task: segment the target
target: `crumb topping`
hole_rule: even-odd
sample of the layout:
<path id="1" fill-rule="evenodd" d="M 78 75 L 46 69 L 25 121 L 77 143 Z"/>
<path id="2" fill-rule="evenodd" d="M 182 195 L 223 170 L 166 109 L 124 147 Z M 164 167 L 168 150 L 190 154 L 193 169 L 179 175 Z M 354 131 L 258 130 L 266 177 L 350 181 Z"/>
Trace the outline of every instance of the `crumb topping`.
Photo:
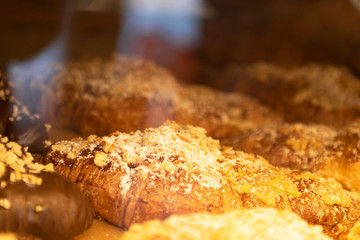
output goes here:
<path id="1" fill-rule="evenodd" d="M 130 57 L 117 55 L 111 60 L 94 59 L 86 61 L 77 61 L 71 62 L 54 76 L 51 81 L 51 88 L 46 90 L 56 95 L 63 94 L 64 96 L 58 98 L 68 101 L 68 97 L 71 96 L 77 100 L 82 99 L 106 104 L 109 101 L 114 97 L 123 99 L 135 97 L 136 98 L 143 97 L 147 99 L 168 100 L 172 100 L 175 95 L 178 84 L 172 75 L 164 69 L 157 66 L 151 61 L 135 57 Z"/>
<path id="2" fill-rule="evenodd" d="M 317 65 L 310 65 L 294 68 L 286 68 L 275 65 L 260 63 L 249 67 L 245 70 L 251 75 L 263 82 L 277 81 L 281 81 L 285 83 L 293 83 L 300 87 L 293 97 L 292 101 L 295 103 L 308 102 L 314 105 L 330 110 L 334 109 L 355 108 L 360 108 L 360 81 L 350 73 L 346 69 L 328 65 L 321 66 Z"/>
<path id="3" fill-rule="evenodd" d="M 243 108 L 230 108 L 234 111 L 229 112 L 228 105 L 241 103 L 241 94 L 223 94 L 215 90 L 205 87 L 192 85 L 192 86 L 184 88 L 181 92 L 181 95 L 176 103 L 176 107 L 178 112 L 187 112 L 191 115 L 202 117 L 206 117 L 209 112 L 212 112 L 218 116 L 218 118 L 224 122 L 228 121 L 231 119 L 241 119 L 239 118 L 243 113 Z"/>
<path id="4" fill-rule="evenodd" d="M 238 193 L 249 193 L 255 196 L 269 206 L 275 206 L 280 196 L 287 198 L 287 196 L 297 197 L 301 197 L 303 193 L 310 193 L 319 195 L 324 202 L 329 205 L 337 205 L 349 207 L 351 202 L 351 197 L 349 193 L 342 188 L 341 184 L 331 178 L 326 179 L 309 172 L 298 172 L 297 174 L 289 169 L 282 169 L 274 167 L 261 157 L 234 150 L 230 148 L 224 150 L 226 162 L 224 172 L 235 185 Z M 300 185 L 305 189 L 300 190 Z"/>
<path id="5" fill-rule="evenodd" d="M 5 101 L 9 99 L 10 95 L 10 90 L 6 82 L 4 81 L 6 80 L 2 77 L 2 73 L 0 71 L 0 100 Z"/>
<path id="6" fill-rule="evenodd" d="M 16 99 L 12 96 L 8 99 L 10 99 L 11 107 L 11 114 L 9 117 L 9 121 L 13 122 L 13 121 L 22 119 L 25 117 L 31 120 L 36 120 L 40 118 L 41 117 L 37 114 L 31 114 L 28 108 L 22 104 Z"/>
<path id="7" fill-rule="evenodd" d="M 29 153 L 17 143 L 9 141 L 8 137 L 3 137 L 2 138 L 0 134 L 0 179 L 9 171 L 10 173 L 9 177 L 11 182 L 22 181 L 28 184 L 33 185 L 39 185 L 42 183 L 42 179 L 34 175 L 34 173 L 39 173 L 42 171 L 53 171 L 53 165 L 51 164 L 43 165 L 35 162 L 31 154 Z M 2 180 L 1 185 L 2 188 L 7 186 L 6 182 Z"/>
<path id="8" fill-rule="evenodd" d="M 117 132 L 109 136 L 101 137 L 91 135 L 85 140 L 80 138 L 72 141 L 62 141 L 53 145 L 49 156 L 58 159 L 56 164 L 65 164 L 65 161 L 72 161 L 71 165 L 83 160 L 92 160 L 99 168 L 110 171 L 124 171 L 123 188 L 128 189 L 134 169 L 140 169 L 146 172 L 150 172 L 149 177 L 154 180 L 168 178 L 172 183 L 178 177 L 186 174 L 182 189 L 186 191 L 192 191 L 194 183 L 207 187 L 218 188 L 223 184 L 224 175 L 239 194 L 249 193 L 269 206 L 275 206 L 279 198 L 300 197 L 306 192 L 316 195 L 328 205 L 338 205 L 346 207 L 350 206 L 350 196 L 339 183 L 332 179 L 325 179 L 310 173 L 295 173 L 288 169 L 281 169 L 272 166 L 263 158 L 225 147 L 221 149 L 218 141 L 207 137 L 203 128 L 181 125 L 169 121 L 157 128 L 151 128 L 129 134 Z M 179 191 L 178 186 L 172 186 L 172 191 Z M 65 159 L 59 157 L 59 152 Z"/>
<path id="9" fill-rule="evenodd" d="M 39 119 L 39 115 L 37 114 L 31 114 L 28 108 L 22 104 L 13 96 L 11 96 L 11 92 L 9 87 L 8 84 L 5 79 L 1 77 L 1 72 L 0 75 L 0 100 L 3 101 L 9 101 L 10 110 L 10 114 L 8 117 L 9 121 L 12 122 L 16 120 L 21 120 L 25 116 L 31 120 Z"/>
<path id="10" fill-rule="evenodd" d="M 279 139 L 275 140 L 275 137 L 272 142 L 276 142 L 285 137 L 285 144 L 300 157 L 308 159 L 317 160 L 319 156 L 323 154 L 326 148 L 332 144 L 334 138 L 337 134 L 335 130 L 327 126 L 319 125 L 288 124 L 276 128 L 277 133 L 273 134 Z"/>
<path id="11" fill-rule="evenodd" d="M 306 125 L 298 123 L 294 124 L 284 124 L 256 129 L 238 137 L 228 140 L 228 145 L 232 145 L 237 149 L 258 154 L 266 158 L 271 163 L 276 166 L 287 167 L 294 169 L 304 170 L 308 169 L 314 165 L 322 163 L 324 159 L 321 157 L 327 154 L 330 150 L 329 148 L 334 144 L 334 140 L 338 133 L 336 130 L 328 126 L 322 125 Z"/>
<path id="12" fill-rule="evenodd" d="M 224 169 L 225 174 L 229 177 L 230 181 L 233 182 L 237 192 L 241 194 L 244 193 L 250 193 L 262 201 L 269 206 L 276 206 L 276 200 L 280 195 L 285 196 L 290 195 L 294 197 L 300 197 L 301 193 L 298 189 L 295 182 L 289 177 L 290 173 L 285 170 L 280 172 L 277 168 L 272 168 L 270 164 L 265 160 L 259 157 L 239 151 L 235 151 L 230 148 L 223 151 L 227 162 Z"/>
<path id="13" fill-rule="evenodd" d="M 196 85 L 190 85 L 192 86 L 182 88 L 175 103 L 176 112 L 180 114 L 186 114 L 201 119 L 207 119 L 210 121 L 215 119 L 219 122 L 243 129 L 248 129 L 257 125 L 263 124 L 264 122 L 280 122 L 281 118 L 273 113 L 253 99 L 251 99 L 239 93 L 225 93 L 204 86 Z"/>
<path id="14" fill-rule="evenodd" d="M 219 159 L 223 156 L 221 154 L 219 141 L 213 139 L 206 136 L 206 132 L 203 128 L 181 125 L 169 121 L 157 128 L 149 128 L 144 131 L 138 131 L 129 134 L 117 132 L 109 136 L 99 137 L 92 135 L 85 139 L 77 139 L 74 141 L 62 141 L 52 145 L 50 156 L 59 152 L 67 158 L 73 161 L 81 161 L 87 159 L 92 159 L 97 166 L 101 168 L 108 167 L 109 171 L 114 171 L 125 168 L 130 170 L 140 167 L 147 169 L 153 173 L 152 177 L 155 178 L 167 176 L 175 181 L 174 175 L 192 172 L 190 182 L 194 181 L 204 186 L 215 188 L 219 188 L 222 184 L 220 172 L 216 170 L 220 167 Z M 185 185 L 188 192 L 192 188 L 187 185 Z"/>

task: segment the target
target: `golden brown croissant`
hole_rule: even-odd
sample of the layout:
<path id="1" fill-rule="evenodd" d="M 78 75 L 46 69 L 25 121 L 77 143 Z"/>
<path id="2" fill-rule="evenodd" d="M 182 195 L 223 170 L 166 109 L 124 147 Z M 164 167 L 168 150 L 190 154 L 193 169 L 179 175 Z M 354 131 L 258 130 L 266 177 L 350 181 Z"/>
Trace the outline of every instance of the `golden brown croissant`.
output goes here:
<path id="1" fill-rule="evenodd" d="M 99 216 L 118 226 L 128 228 L 133 222 L 142 222 L 149 219 L 163 219 L 173 214 L 180 214 L 207 211 L 216 213 L 235 208 L 238 201 L 237 196 L 226 179 L 218 170 L 221 165 L 217 160 L 221 157 L 219 142 L 207 137 L 204 129 L 178 125 L 174 123 L 167 123 L 155 129 L 148 128 L 144 132 L 138 131 L 132 134 L 118 133 L 104 137 L 89 136 L 87 140 L 64 141 L 56 143 L 45 157 L 45 162 L 54 162 L 56 171 L 77 184 L 79 188 L 89 200 Z"/>
<path id="2" fill-rule="evenodd" d="M 333 179 L 326 179 L 314 174 L 273 167 L 265 159 L 228 148 L 221 148 L 219 142 L 206 136 L 203 128 L 181 125 L 171 122 L 167 122 L 158 128 L 152 128 L 130 134 L 116 132 L 112 136 L 101 137 L 91 136 L 86 140 L 81 139 L 70 141 L 64 141 L 54 144 L 42 161 L 54 163 L 56 171 L 76 183 L 92 204 L 98 215 L 121 227 L 129 227 L 131 224 L 151 219 L 163 219 L 174 214 L 183 214 L 195 212 L 205 212 L 219 213 L 232 209 L 242 208 L 271 207 L 291 210 L 310 223 L 322 225 L 326 234 L 336 238 L 345 237 L 360 216 L 359 194 L 345 191 L 340 184 Z"/>

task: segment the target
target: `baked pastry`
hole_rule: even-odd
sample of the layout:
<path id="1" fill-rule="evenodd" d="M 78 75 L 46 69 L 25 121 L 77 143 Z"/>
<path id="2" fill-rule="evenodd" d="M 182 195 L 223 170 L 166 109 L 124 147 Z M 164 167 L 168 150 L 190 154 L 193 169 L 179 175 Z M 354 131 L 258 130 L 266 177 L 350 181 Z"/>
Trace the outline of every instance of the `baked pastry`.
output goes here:
<path id="1" fill-rule="evenodd" d="M 345 190 L 340 183 L 331 178 L 323 178 L 322 176 L 308 172 L 290 170 L 273 166 L 267 161 L 261 157 L 239 151 L 236 151 L 231 148 L 225 148 L 222 152 L 225 162 L 223 166 L 223 172 L 228 178 L 234 188 L 241 198 L 241 207 L 249 208 L 269 206 L 279 209 L 289 209 L 299 215 L 309 223 L 321 225 L 328 236 L 337 239 L 341 239 L 346 237 L 349 231 L 359 219 L 360 215 L 359 200 L 359 194 L 355 192 L 350 192 Z"/>
<path id="2" fill-rule="evenodd" d="M 206 136 L 203 128 L 181 125 L 171 122 L 167 122 L 160 127 L 147 129 L 143 132 L 139 131 L 131 134 L 119 133 L 103 137 L 90 136 L 87 140 L 77 139 L 55 143 L 41 161 L 54 163 L 56 171 L 77 184 L 79 188 L 90 201 L 98 215 L 116 225 L 127 228 L 132 224 L 152 219 L 163 219 L 175 214 L 184 214 L 198 212 L 220 213 L 228 210 L 241 208 L 271 207 L 291 210 L 310 223 L 322 225 L 326 234 L 336 238 L 344 237 L 360 217 L 359 194 L 344 190 L 341 185 L 333 179 L 326 179 L 314 174 L 278 168 L 271 165 L 264 159 L 226 147 L 221 148 L 219 141 Z"/>
<path id="3" fill-rule="evenodd" d="M 273 240 L 277 239 L 308 240 L 331 240 L 322 231 L 321 227 L 310 225 L 295 214 L 289 211 L 280 211 L 270 208 L 260 208 L 256 209 L 245 209 L 232 211 L 222 214 L 213 214 L 203 213 L 193 214 L 186 216 L 172 216 L 164 221 L 155 220 L 140 224 L 133 225 L 120 239 L 123 240 L 135 240 L 140 239 L 147 240 L 151 239 L 164 240 L 202 240 L 225 239 L 230 240 L 253 239 L 262 239 Z"/>
<path id="4" fill-rule="evenodd" d="M 229 137 L 223 140 L 223 144 L 231 146 L 235 149 L 260 155 L 276 166 L 289 168 L 297 170 L 305 170 L 318 173 L 326 177 L 330 177 L 334 178 L 342 184 L 346 189 L 354 191 L 360 192 L 360 160 L 360 147 L 360 123 L 357 121 L 342 129 L 338 130 L 324 125 L 286 124 L 255 129 L 241 135 Z"/>
<path id="5" fill-rule="evenodd" d="M 220 140 L 233 135 L 238 135 L 250 129 L 282 123 L 282 116 L 281 116 L 268 108 L 260 104 L 254 99 L 238 93 L 227 93 L 215 90 L 204 86 L 196 85 L 190 85 L 192 86 L 183 87 L 179 92 L 179 96 L 175 104 L 175 114 L 174 118 L 176 122 L 183 124 L 188 124 L 205 128 L 207 131 L 208 135 Z"/>
<path id="6" fill-rule="evenodd" d="M 292 124 L 287 123 L 283 124 L 265 127 L 251 130 L 241 135 L 231 136 L 223 140 L 223 145 L 232 146 L 234 149 L 256 154 L 263 156 L 267 160 L 274 166 L 285 167 L 297 170 L 309 170 L 316 159 L 317 159 L 326 152 L 329 152 L 328 147 L 334 143 L 334 139 L 338 132 L 333 128 L 323 125 L 318 125 Z"/>
<path id="7" fill-rule="evenodd" d="M 355 225 L 355 226 L 351 228 L 351 231 L 350 229 L 348 236 L 347 234 L 347 239 L 350 240 L 355 240 L 360 239 L 360 221 L 358 221 Z"/>
<path id="8" fill-rule="evenodd" d="M 156 129 L 150 128 L 143 132 L 139 131 L 129 134 L 117 132 L 109 136 L 99 137 L 92 135 L 85 139 L 76 139 L 72 141 L 61 141 L 54 144 L 44 158 L 45 163 L 53 162 L 56 171 L 76 184 L 90 202 L 98 215 L 111 223 L 123 228 L 128 228 L 132 223 L 141 222 L 151 219 L 163 219 L 173 214 L 182 214 L 205 211 L 217 213 L 234 208 L 238 200 L 228 182 L 218 170 L 220 163 L 216 161 L 221 155 L 219 142 L 205 136 L 205 129 L 187 126 L 183 126 L 168 122 Z"/>
<path id="9" fill-rule="evenodd" d="M 69 239 L 79 234 L 91 226 L 93 218 L 93 211 L 89 204 L 84 198 L 74 184 L 54 172 L 52 164 L 42 165 L 34 162 L 32 155 L 24 150 L 21 146 L 14 142 L 10 142 L 7 137 L 0 137 L 0 232 L 15 232 L 19 237 L 30 236 L 46 239 Z"/>
<path id="10" fill-rule="evenodd" d="M 343 184 L 345 188 L 355 191 L 360 192 L 360 174 L 359 176 L 360 168 L 360 121 L 356 121 L 344 128 L 338 131 L 337 135 L 335 136 L 334 141 L 318 159 L 311 166 L 310 170 L 318 173 L 324 176 L 328 177 L 332 177 L 336 179 Z"/>
<path id="11" fill-rule="evenodd" d="M 45 120 L 50 122 L 54 127 L 62 127 L 71 128 L 80 132 L 84 137 L 91 134 L 106 135 L 115 131 L 128 132 L 145 129 L 149 127 L 157 127 L 167 120 L 174 120 L 180 123 L 206 127 L 209 135 L 218 138 L 230 133 L 238 133 L 248 128 L 282 122 L 282 117 L 260 104 L 255 100 L 239 94 L 227 94 L 201 86 L 181 86 L 169 72 L 150 61 L 139 58 L 122 56 L 116 56 L 114 60 L 94 60 L 75 62 L 70 63 L 68 68 L 55 76 L 45 90 L 42 103 L 42 115 Z"/>
<path id="12" fill-rule="evenodd" d="M 41 115 L 44 120 L 51 123 L 54 127 L 71 128 L 78 131 L 85 136 L 92 134 L 105 135 L 118 130 L 128 132 L 158 126 L 168 119 L 172 119 L 174 98 L 179 88 L 178 84 L 171 74 L 164 69 L 157 66 L 153 63 L 140 58 L 119 56 L 115 56 L 113 60 L 92 59 L 87 61 L 77 61 L 71 62 L 61 71 L 53 77 L 49 85 L 44 91 L 42 102 Z"/>
<path id="13" fill-rule="evenodd" d="M 283 114 L 285 120 L 289 122 L 295 122 L 325 124 L 336 127 L 341 127 L 346 125 L 360 117 L 360 83 L 358 78 L 357 78 L 344 68 L 328 65 L 309 65 L 294 67 L 286 67 L 265 63 L 259 63 L 240 67 L 233 66 L 227 69 L 218 82 L 226 89 L 242 92 L 254 97 L 262 103 Z"/>
<path id="14" fill-rule="evenodd" d="M 2 76 L 0 71 L 0 132 L 3 136 L 7 136 L 11 141 L 14 141 L 25 147 L 28 147 L 29 152 L 34 153 L 42 153 L 45 147 L 45 143 L 48 139 L 47 129 L 46 128 L 45 123 L 40 120 L 39 115 L 30 113 L 27 107 L 20 102 L 13 96 L 7 80 L 5 76 Z"/>
<path id="15" fill-rule="evenodd" d="M 235 197 L 228 183 L 216 169 L 218 166 L 217 159 L 221 154 L 218 141 L 206 137 L 204 129 L 181 126 L 174 123 L 168 123 L 156 129 L 148 129 L 143 132 L 138 131 L 131 134 L 115 133 L 108 137 L 89 136 L 87 140 L 64 141 L 53 145 L 45 160 L 55 164 L 56 171 L 73 181 L 78 182 L 78 186 L 90 200 L 99 215 L 118 226 L 127 228 L 133 223 L 155 218 L 162 219 L 172 214 L 195 212 L 200 211 L 221 212 L 234 206 Z M 89 177 L 88 172 L 92 172 Z M 78 181 L 79 177 L 83 181 Z"/>

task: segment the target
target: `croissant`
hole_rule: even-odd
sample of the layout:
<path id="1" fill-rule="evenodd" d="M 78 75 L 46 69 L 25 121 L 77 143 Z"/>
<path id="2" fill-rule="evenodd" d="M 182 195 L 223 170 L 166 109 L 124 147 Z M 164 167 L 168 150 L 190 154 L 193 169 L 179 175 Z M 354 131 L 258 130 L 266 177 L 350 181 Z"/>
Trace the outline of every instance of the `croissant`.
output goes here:
<path id="1" fill-rule="evenodd" d="M 186 214 L 199 212 L 222 213 L 234 209 L 268 207 L 289 210 L 297 214 L 309 223 L 321 225 L 327 235 L 339 239 L 346 236 L 360 218 L 359 197 L 358 193 L 345 191 L 342 186 L 333 179 L 327 179 L 315 174 L 274 167 L 261 157 L 234 150 L 228 147 L 221 147 L 218 141 L 206 136 L 205 129 L 188 125 L 180 125 L 174 122 L 167 122 L 157 128 L 149 128 L 144 131 L 138 131 L 129 134 L 117 132 L 109 136 L 99 137 L 93 135 L 85 139 L 77 139 L 55 143 L 41 161 L 45 163 L 54 163 L 56 171 L 76 184 L 90 202 L 99 216 L 120 227 L 129 228 L 132 224 L 154 219 L 163 219 L 175 214 Z"/>
<path id="2" fill-rule="evenodd" d="M 52 145 L 51 150 L 45 155 L 43 162 L 54 163 L 56 171 L 76 184 L 90 202 L 99 216 L 120 227 L 127 228 L 133 223 L 153 219 L 163 219 L 173 214 L 182 214 L 207 211 L 216 213 L 235 208 L 237 201 L 237 197 L 226 178 L 218 170 L 221 164 L 216 161 L 221 157 L 221 153 L 218 141 L 206 137 L 204 129 L 167 122 L 158 128 L 148 128 L 144 132 L 138 131 L 130 134 L 117 132 L 109 136 L 99 137 L 92 135 L 85 139 L 75 139 L 71 141 L 62 141 Z"/>

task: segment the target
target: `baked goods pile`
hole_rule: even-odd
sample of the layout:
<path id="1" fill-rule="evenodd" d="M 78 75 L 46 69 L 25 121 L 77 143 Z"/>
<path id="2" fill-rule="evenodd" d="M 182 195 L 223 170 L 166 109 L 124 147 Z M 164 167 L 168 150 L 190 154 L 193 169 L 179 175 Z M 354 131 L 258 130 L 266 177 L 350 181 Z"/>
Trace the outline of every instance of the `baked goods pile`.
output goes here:
<path id="1" fill-rule="evenodd" d="M 180 123 L 206 127 L 209 135 L 218 138 L 232 134 L 236 134 L 250 128 L 282 122 L 282 117 L 268 108 L 263 106 L 256 100 L 238 93 L 226 94 L 204 86 L 183 86 L 177 82 L 171 73 L 149 61 L 140 58 L 117 55 L 112 60 L 95 59 L 70 63 L 52 79 L 49 85 L 45 90 L 42 101 L 42 117 L 48 121 L 55 127 L 65 127 L 78 130 L 82 135 L 87 136 L 91 134 L 106 135 L 116 131 L 128 132 L 145 129 L 149 127 L 157 127 L 167 120 L 174 120 Z"/>
<path id="2" fill-rule="evenodd" d="M 234 86 L 231 93 L 219 91 L 206 86 L 180 84 L 169 72 L 150 61 L 138 58 L 118 55 L 111 60 L 97 59 L 73 62 L 61 67 L 44 88 L 41 104 L 41 119 L 55 127 L 77 131 L 77 138 L 55 142 L 36 160 L 43 164 L 53 164 L 55 171 L 75 184 L 94 209 L 97 217 L 128 231 L 122 239 L 154 238 L 167 239 L 215 239 L 221 236 L 237 239 L 256 238 L 275 239 L 281 233 L 292 239 L 360 239 L 360 195 L 358 183 L 360 124 L 356 120 L 359 115 L 358 80 L 349 73 L 335 67 L 321 68 L 317 66 L 287 70 L 265 65 L 257 65 L 223 75 L 225 86 L 228 82 Z M 287 228 L 280 228 L 274 223 L 286 224 Z M 262 231 L 255 236 L 251 229 Z"/>

